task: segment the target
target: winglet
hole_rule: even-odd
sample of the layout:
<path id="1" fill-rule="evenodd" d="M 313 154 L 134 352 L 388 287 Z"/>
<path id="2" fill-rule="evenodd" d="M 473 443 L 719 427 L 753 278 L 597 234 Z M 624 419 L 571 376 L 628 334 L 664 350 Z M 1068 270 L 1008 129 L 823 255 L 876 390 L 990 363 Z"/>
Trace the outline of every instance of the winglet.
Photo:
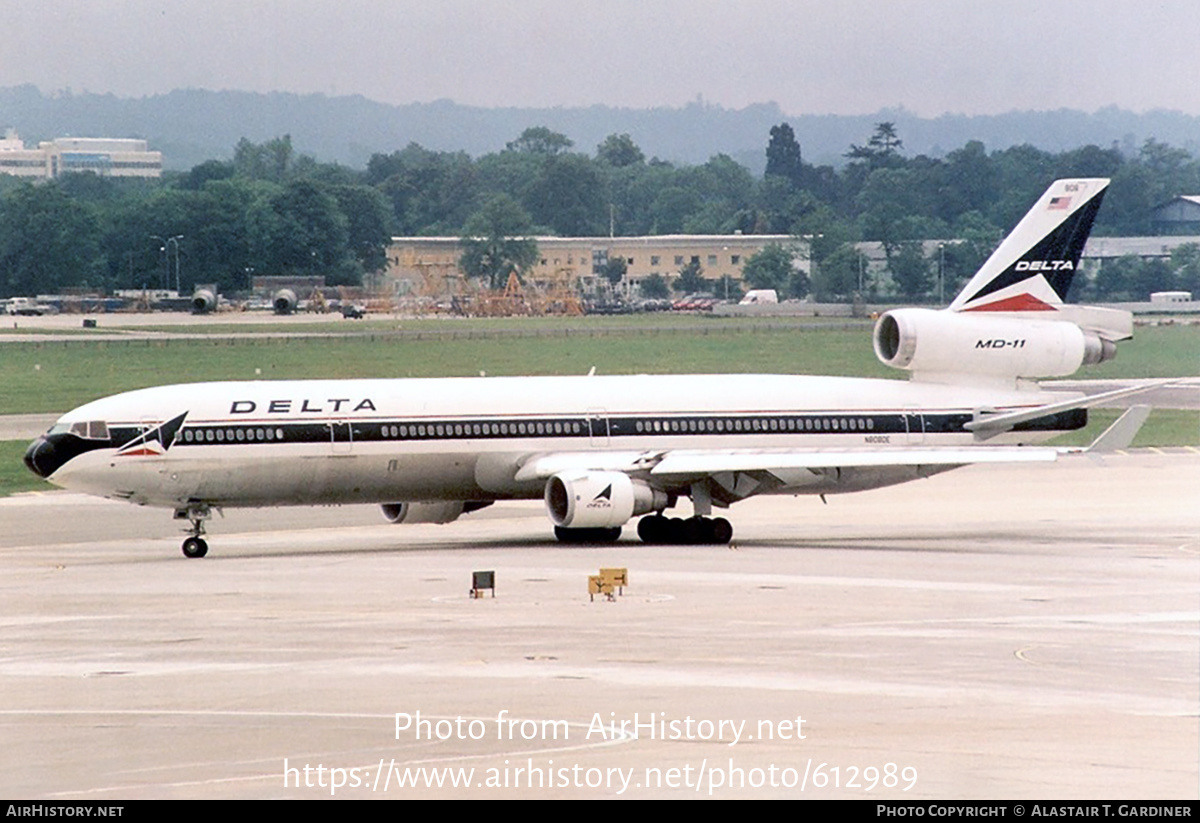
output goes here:
<path id="1" fill-rule="evenodd" d="M 1086 453 L 1100 453 L 1111 452 L 1129 447 L 1135 437 L 1145 422 L 1151 411 L 1151 407 L 1147 405 L 1134 405 L 1128 409 L 1086 449 Z"/>

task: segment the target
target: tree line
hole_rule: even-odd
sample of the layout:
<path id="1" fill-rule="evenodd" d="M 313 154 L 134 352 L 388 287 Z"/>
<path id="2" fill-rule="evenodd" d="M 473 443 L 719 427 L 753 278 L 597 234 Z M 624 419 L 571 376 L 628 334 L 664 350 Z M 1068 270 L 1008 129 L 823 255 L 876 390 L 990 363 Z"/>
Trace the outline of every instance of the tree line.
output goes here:
<path id="1" fill-rule="evenodd" d="M 974 140 L 939 157 L 908 156 L 893 123 L 881 123 L 862 143 L 849 146 L 842 166 L 807 164 L 793 128 L 783 122 L 765 134 L 766 172 L 759 177 L 723 154 L 700 165 L 678 165 L 647 157 L 628 134 L 612 134 L 591 151 L 580 151 L 568 137 L 544 127 L 529 127 L 499 151 L 474 158 L 464 152 L 431 151 L 416 144 L 371 158 L 362 170 L 297 155 L 288 136 L 258 144 L 242 139 L 229 160 L 211 160 L 158 180 L 123 180 L 76 173 L 40 185 L 0 177 L 0 292 L 6 295 L 53 292 L 72 287 L 103 289 L 175 286 L 177 250 L 179 284 L 186 293 L 194 283 L 217 283 L 224 291 L 246 288 L 253 275 L 317 274 L 334 284 L 354 284 L 382 268 L 391 235 L 439 235 L 465 238 L 467 273 L 495 286 L 536 259 L 536 249 L 517 240 L 539 234 L 578 236 L 690 234 L 788 234 L 805 238 L 811 250 L 813 279 L 800 276 L 778 250 L 747 262 L 747 284 L 825 299 L 849 299 L 851 295 L 927 299 L 935 292 L 939 271 L 947 295 L 969 276 L 1053 178 L 1070 176 L 1114 178 L 1095 231 L 1103 236 L 1151 234 L 1151 209 L 1177 195 L 1200 193 L 1200 163 L 1186 151 L 1149 139 L 1136 153 L 1091 146 L 1055 154 L 1024 145 L 991 152 Z M 1119 261 L 1082 289 L 1086 297 L 1144 299 L 1144 289 L 1183 288 L 1200 292 L 1200 264 L 1186 251 L 1165 264 Z M 853 242 L 881 242 L 887 261 L 886 277 L 871 276 Z M 688 284 L 719 288 L 700 271 L 686 272 Z M 918 241 L 943 240 L 933 256 Z"/>

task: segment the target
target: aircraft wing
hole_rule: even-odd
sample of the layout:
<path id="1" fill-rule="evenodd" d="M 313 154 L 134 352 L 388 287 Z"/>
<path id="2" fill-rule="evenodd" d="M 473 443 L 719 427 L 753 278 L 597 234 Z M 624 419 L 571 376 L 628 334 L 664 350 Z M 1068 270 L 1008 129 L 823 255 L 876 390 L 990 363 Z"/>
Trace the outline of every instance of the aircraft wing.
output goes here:
<path id="1" fill-rule="evenodd" d="M 752 449 L 675 449 L 651 451 L 590 452 L 567 452 L 533 455 L 520 467 L 514 478 L 519 481 L 543 480 L 563 471 L 614 471 L 628 473 L 642 473 L 665 480 L 703 476 L 726 472 L 818 470 L 841 468 L 920 466 L 959 466 L 980 463 L 1050 462 L 1065 454 L 1111 451 L 1127 447 L 1151 411 L 1148 406 L 1135 406 L 1129 409 L 1088 447 L 1003 446 L 913 447 L 774 450 Z M 1042 407 L 1041 414 L 1051 407 Z"/>
<path id="2" fill-rule="evenodd" d="M 860 467 L 958 465 L 988 462 L 1043 462 L 1056 460 L 1060 452 L 1054 448 L 1020 447 L 966 447 L 962 448 L 924 448 L 817 450 L 796 452 L 780 451 L 734 451 L 724 452 L 677 450 L 666 453 L 649 471 L 652 476 L 687 476 L 733 471 L 772 471 L 778 469 L 822 469 Z"/>
<path id="3" fill-rule="evenodd" d="M 619 451 L 603 452 L 561 452 L 533 455 L 523 463 L 513 478 L 519 482 L 535 480 L 544 480 L 562 471 L 582 470 L 597 471 L 614 471 L 628 473 L 648 471 L 665 452 L 659 451 Z"/>
<path id="4" fill-rule="evenodd" d="M 931 448 L 771 450 L 699 450 L 679 449 L 653 452 L 559 453 L 535 456 L 526 461 L 514 478 L 519 481 L 545 479 L 563 471 L 616 471 L 628 473 L 644 472 L 654 477 L 691 476 L 730 472 L 842 468 L 855 467 L 959 465 L 1001 462 L 1043 462 L 1055 460 L 1062 451 L 1054 448 L 969 446 L 958 448 Z"/>

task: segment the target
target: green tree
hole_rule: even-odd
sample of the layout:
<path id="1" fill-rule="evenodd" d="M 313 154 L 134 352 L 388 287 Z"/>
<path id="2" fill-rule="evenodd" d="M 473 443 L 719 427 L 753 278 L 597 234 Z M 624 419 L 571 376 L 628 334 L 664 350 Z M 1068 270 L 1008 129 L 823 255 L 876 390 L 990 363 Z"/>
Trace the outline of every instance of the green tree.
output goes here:
<path id="1" fill-rule="evenodd" d="M 1134 285 L 1140 278 L 1139 270 L 1144 262 L 1135 255 L 1128 255 L 1116 259 L 1103 261 L 1095 277 L 1094 288 L 1098 297 L 1105 300 L 1118 301 L 1142 300 L 1149 298 L 1137 296 Z"/>
<path id="2" fill-rule="evenodd" d="M 518 277 L 538 260 L 537 241 L 528 236 L 532 229 L 532 220 L 520 205 L 508 195 L 500 194 L 492 197 L 468 221 L 465 235 L 461 242 L 464 250 L 460 260 L 460 267 L 469 278 L 483 280 L 490 289 L 502 288 L 510 273 L 516 272 Z"/>
<path id="3" fill-rule="evenodd" d="M 1171 264 L 1175 269 L 1177 285 L 1181 289 L 1192 292 L 1194 298 L 1200 294 L 1200 244 L 1190 243 L 1175 248 L 1171 255 Z"/>
<path id="4" fill-rule="evenodd" d="M 747 259 L 742 271 L 743 280 L 751 289 L 774 289 L 780 296 L 788 293 L 793 276 L 798 273 L 794 264 L 795 251 L 778 244 L 769 244 Z"/>
<path id="5" fill-rule="evenodd" d="M 703 270 L 698 260 L 692 260 L 682 267 L 676 280 L 673 285 L 675 291 L 682 294 L 707 292 L 711 289 L 709 282 L 703 278 Z"/>
<path id="6" fill-rule="evenodd" d="M 1114 261 L 1105 261 L 1096 279 L 1096 290 L 1102 297 L 1112 300 L 1149 301 L 1151 292 L 1173 290 L 1178 286 L 1175 272 L 1167 261 L 1160 259 L 1145 259 L 1129 254 Z"/>
<path id="7" fill-rule="evenodd" d="M 888 258 L 888 268 L 902 296 L 911 301 L 923 297 L 928 293 L 930 285 L 929 264 L 924 256 L 921 241 L 903 241 L 899 246 Z"/>
<path id="8" fill-rule="evenodd" d="M 627 272 L 627 264 L 624 257 L 617 256 L 615 257 L 609 257 L 602 269 L 602 274 L 612 287 L 616 287 L 623 279 Z"/>
<path id="9" fill-rule="evenodd" d="M 602 143 L 597 146 L 596 156 L 598 161 L 613 167 L 618 168 L 643 164 L 645 160 L 644 152 L 634 143 L 629 134 L 610 134 Z"/>
<path id="10" fill-rule="evenodd" d="M 415 143 L 411 143 L 402 150 L 388 155 L 374 154 L 368 162 L 366 181 L 378 189 L 391 205 L 395 228 L 399 233 L 411 235 L 433 232 L 448 234 L 460 232 L 467 219 L 477 207 L 481 185 L 479 168 L 465 152 L 436 152 L 428 150 Z M 533 169 L 523 170 L 513 177 L 519 181 L 535 173 Z"/>
<path id="11" fill-rule="evenodd" d="M 882 122 L 877 124 L 874 132 L 866 145 L 862 146 L 852 144 L 845 156 L 853 161 L 864 161 L 869 168 L 877 168 L 882 166 L 893 165 L 903 144 L 898 135 L 894 122 Z"/>
<path id="12" fill-rule="evenodd" d="M 235 145 L 233 164 L 235 171 L 238 175 L 257 180 L 267 180 L 281 184 L 288 178 L 294 156 L 294 152 L 290 135 L 285 135 L 260 144 L 253 143 L 244 137 Z"/>
<path id="13" fill-rule="evenodd" d="M 690 212 L 683 217 L 682 226 L 684 232 L 706 234 L 731 232 L 735 227 L 733 219 L 742 210 L 752 206 L 757 183 L 750 171 L 725 154 L 712 156 L 704 165 L 678 171 L 674 176 L 684 190 L 690 192 L 695 199 Z"/>
<path id="14" fill-rule="evenodd" d="M 785 122 L 771 128 L 769 141 L 766 151 L 767 163 L 765 173 L 766 177 L 775 176 L 787 180 L 793 187 L 801 186 L 803 172 L 800 146 L 795 137 L 793 128 Z"/>
<path id="15" fill-rule="evenodd" d="M 741 300 L 745 293 L 739 282 L 730 275 L 722 275 L 718 280 L 714 289 L 715 295 L 730 302 L 737 302 Z"/>
<path id="16" fill-rule="evenodd" d="M 70 199 L 53 182 L 42 185 L 24 184 L 7 194 L 0 202 L 0 288 L 5 296 L 59 292 L 63 287 L 83 285 L 101 288 L 104 271 L 98 220 L 90 209 Z"/>
<path id="17" fill-rule="evenodd" d="M 879 168 L 870 173 L 855 202 L 861 210 L 859 221 L 864 239 L 881 241 L 889 258 L 902 242 L 929 237 L 944 236 L 946 229 L 930 216 L 931 204 L 922 198 L 921 173 L 911 168 Z"/>
<path id="18" fill-rule="evenodd" d="M 843 243 L 827 256 L 815 270 L 812 279 L 812 291 L 818 302 L 848 302 L 858 290 L 858 284 L 866 269 L 866 259 L 852 243 Z"/>
<path id="19" fill-rule="evenodd" d="M 598 234 L 606 223 L 606 209 L 602 197 L 601 179 L 592 160 L 580 154 L 562 154 L 548 157 L 533 182 L 526 191 L 522 201 L 538 225 L 546 226 L 559 236 L 584 236 Z"/>
<path id="20" fill-rule="evenodd" d="M 664 278 L 656 272 L 640 280 L 639 288 L 639 292 L 644 299 L 665 299 L 669 297 L 670 290 Z"/>
<path id="21" fill-rule="evenodd" d="M 692 214 L 700 209 L 702 201 L 699 195 L 693 190 L 677 185 L 669 185 L 659 191 L 651 206 L 652 227 L 651 232 L 655 234 L 674 234 L 683 232 L 684 221 Z"/>
<path id="22" fill-rule="evenodd" d="M 938 186 L 936 214 L 944 219 L 952 221 L 965 212 L 976 211 L 981 213 L 994 202 L 999 193 L 998 174 L 982 143 L 978 141 L 970 141 L 963 147 L 947 154 L 944 168 L 938 176 L 942 178 Z"/>
<path id="23" fill-rule="evenodd" d="M 551 156 L 568 151 L 575 144 L 569 138 L 546 127 L 545 126 L 526 128 L 518 138 L 506 144 L 506 151 Z"/>
<path id="24" fill-rule="evenodd" d="M 233 163 L 216 160 L 208 160 L 193 167 L 178 183 L 179 188 L 194 191 L 202 190 L 205 184 L 211 180 L 224 180 L 233 177 L 236 171 Z"/>
<path id="25" fill-rule="evenodd" d="M 330 190 L 347 222 L 347 243 L 360 268 L 365 272 L 379 272 L 386 266 L 386 249 L 391 239 L 390 227 L 391 223 L 390 210 L 382 194 L 372 187 L 353 185 L 332 186 Z"/>
<path id="26" fill-rule="evenodd" d="M 787 285 L 786 296 L 798 299 L 803 299 L 808 296 L 811 290 L 811 278 L 803 271 L 799 269 L 795 269 L 792 273 Z"/>
<path id="27" fill-rule="evenodd" d="M 264 238 L 272 269 L 282 272 L 324 274 L 331 283 L 355 282 L 356 274 L 349 248 L 349 222 L 339 207 L 336 199 L 323 187 L 310 181 L 298 180 L 286 184 L 269 202 L 277 220 L 270 222 L 271 232 Z"/>

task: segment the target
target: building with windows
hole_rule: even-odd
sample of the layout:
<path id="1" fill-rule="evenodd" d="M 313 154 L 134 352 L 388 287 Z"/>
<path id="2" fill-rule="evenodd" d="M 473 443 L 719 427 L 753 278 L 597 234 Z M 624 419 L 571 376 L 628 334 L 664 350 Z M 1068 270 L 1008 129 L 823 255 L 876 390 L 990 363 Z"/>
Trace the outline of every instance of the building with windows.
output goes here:
<path id="1" fill-rule="evenodd" d="M 631 296 L 637 296 L 639 285 L 647 277 L 657 274 L 671 284 L 683 268 L 694 263 L 699 265 L 702 277 L 716 285 L 725 275 L 740 282 L 745 261 L 768 245 L 777 244 L 793 249 L 796 269 L 809 273 L 808 244 L 790 235 L 734 235 L 672 235 L 629 237 L 536 237 L 540 259 L 525 278 L 539 285 L 553 284 L 577 286 L 587 294 L 602 286 L 603 271 L 611 259 L 621 257 L 626 263 L 626 275 L 620 288 Z M 435 297 L 458 293 L 462 276 L 458 263 L 463 251 L 458 237 L 394 237 L 388 250 L 385 277 L 393 294 Z"/>
<path id="2" fill-rule="evenodd" d="M 1164 234 L 1193 234 L 1200 230 L 1200 196 L 1177 196 L 1172 200 L 1160 205 L 1153 210 L 1151 218 L 1157 230 Z"/>
<path id="3" fill-rule="evenodd" d="M 65 173 L 78 172 L 89 172 L 108 177 L 160 178 L 162 173 L 162 153 L 155 151 L 149 151 L 147 141 L 138 139 L 92 138 L 60 138 L 39 143 L 38 149 L 28 149 L 16 133 L 10 131 L 0 142 L 0 174 L 37 179 L 54 179 Z"/>

